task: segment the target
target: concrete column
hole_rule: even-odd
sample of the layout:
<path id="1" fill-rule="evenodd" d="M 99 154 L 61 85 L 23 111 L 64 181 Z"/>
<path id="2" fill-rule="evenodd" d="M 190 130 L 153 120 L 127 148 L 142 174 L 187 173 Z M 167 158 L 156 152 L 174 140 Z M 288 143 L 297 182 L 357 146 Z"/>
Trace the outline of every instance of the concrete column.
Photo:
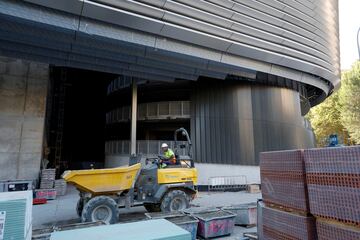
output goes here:
<path id="1" fill-rule="evenodd" d="M 131 86 L 132 92 L 132 99 L 131 118 L 131 155 L 136 154 L 136 131 L 137 125 L 136 127 L 137 121 L 137 84 L 135 79 L 133 77 L 132 82 L 132 88 Z"/>
<path id="2" fill-rule="evenodd" d="M 47 87 L 49 76 L 49 65 L 15 59 L 0 57 L 0 170 L 0 180 L 19 179 L 34 179 L 38 178 L 42 153 L 45 111 Z"/>

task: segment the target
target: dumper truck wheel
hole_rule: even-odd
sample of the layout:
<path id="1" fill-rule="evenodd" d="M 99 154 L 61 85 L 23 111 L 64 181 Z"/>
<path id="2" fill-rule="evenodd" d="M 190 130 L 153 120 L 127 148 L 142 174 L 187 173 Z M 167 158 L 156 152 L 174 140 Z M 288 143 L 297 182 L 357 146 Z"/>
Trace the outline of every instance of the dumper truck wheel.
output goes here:
<path id="1" fill-rule="evenodd" d="M 167 212 L 180 211 L 190 207 L 190 196 L 185 192 L 181 190 L 172 190 L 168 192 L 167 192 L 163 198 L 161 204 L 161 211 L 163 212 Z"/>
<path id="2" fill-rule="evenodd" d="M 98 196 L 89 200 L 85 205 L 83 209 L 81 218 L 82 222 L 91 222 L 102 221 L 106 223 L 107 224 L 112 224 L 117 222 L 118 220 L 118 210 L 116 202 L 111 198 L 106 196 Z"/>
<path id="3" fill-rule="evenodd" d="M 81 198 L 80 198 L 77 203 L 76 207 L 76 211 L 79 217 L 83 216 L 82 215 L 82 213 L 84 206 L 84 200 Z"/>
<path id="4" fill-rule="evenodd" d="M 161 209 L 160 204 L 148 203 L 144 203 L 144 205 L 145 209 L 149 212 L 161 212 Z"/>

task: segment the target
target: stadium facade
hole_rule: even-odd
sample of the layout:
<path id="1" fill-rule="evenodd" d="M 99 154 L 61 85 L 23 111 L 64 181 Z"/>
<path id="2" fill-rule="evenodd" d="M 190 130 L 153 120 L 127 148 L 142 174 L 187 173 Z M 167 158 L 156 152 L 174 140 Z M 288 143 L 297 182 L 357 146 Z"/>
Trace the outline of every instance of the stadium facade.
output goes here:
<path id="1" fill-rule="evenodd" d="M 210 177 L 245 175 L 248 182 L 259 182 L 258 153 L 262 151 L 313 147 L 315 143 L 313 132 L 304 116 L 311 107 L 320 103 L 340 86 L 338 0 L 293 0 L 289 1 L 271 0 L 137 0 L 116 1 L 112 0 L 73 0 L 63 1 L 23 0 L 0 0 L 0 7 L 0 78 L 0 129 L 0 165 L 9 170 L 0 174 L 1 179 L 16 178 L 36 178 L 43 158 L 49 159 L 49 165 L 61 169 L 74 168 L 85 168 L 91 165 L 111 167 L 125 164 L 132 150 L 130 138 L 132 122 L 132 100 L 136 93 L 137 111 L 136 152 L 146 156 L 158 155 L 160 142 L 172 143 L 173 131 L 179 127 L 186 127 L 191 134 L 201 185 L 206 185 Z"/>

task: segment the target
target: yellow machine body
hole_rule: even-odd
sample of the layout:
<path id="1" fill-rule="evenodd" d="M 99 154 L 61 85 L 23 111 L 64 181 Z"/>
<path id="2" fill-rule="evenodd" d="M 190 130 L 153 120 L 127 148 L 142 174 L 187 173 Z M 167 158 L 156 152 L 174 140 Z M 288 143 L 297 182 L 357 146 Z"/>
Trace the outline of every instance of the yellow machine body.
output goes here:
<path id="1" fill-rule="evenodd" d="M 122 191 L 130 189 L 134 186 L 137 175 L 141 167 L 140 163 L 127 167 L 123 167 L 104 169 L 78 170 L 67 171 L 61 176 L 65 181 L 72 184 L 79 190 L 83 192 L 87 192 L 93 195 L 100 195 L 104 194 L 106 195 L 114 193 L 118 193 Z"/>
<path id="2" fill-rule="evenodd" d="M 196 168 L 165 168 L 163 169 L 158 169 L 157 175 L 158 177 L 158 184 L 183 183 L 181 182 L 193 182 L 194 185 L 198 184 L 197 183 L 197 172 Z"/>

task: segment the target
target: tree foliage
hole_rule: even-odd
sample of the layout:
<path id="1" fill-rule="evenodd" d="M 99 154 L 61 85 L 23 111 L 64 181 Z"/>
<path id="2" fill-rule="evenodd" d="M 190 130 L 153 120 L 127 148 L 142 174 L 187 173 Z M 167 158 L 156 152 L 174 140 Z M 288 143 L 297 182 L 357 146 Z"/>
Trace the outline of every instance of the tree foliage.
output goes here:
<path id="1" fill-rule="evenodd" d="M 342 123 L 341 118 L 341 113 L 340 111 L 341 107 L 339 103 L 339 92 L 336 92 L 329 97 L 321 104 L 311 109 L 307 116 L 310 121 L 315 133 L 318 145 L 321 146 L 326 146 L 328 138 L 331 134 L 336 134 L 342 139 L 347 137 L 347 133 Z"/>
<path id="2" fill-rule="evenodd" d="M 341 123 L 345 126 L 351 137 L 351 138 L 355 143 L 360 144 L 360 61 L 358 61 L 352 66 L 351 70 L 347 71 L 342 74 L 342 86 L 339 92 L 339 102 L 341 106 L 340 110 L 341 114 Z"/>
<path id="3" fill-rule="evenodd" d="M 326 146 L 329 135 L 333 134 L 337 134 L 344 144 L 350 145 L 354 143 L 360 144 L 360 60 L 353 65 L 351 70 L 342 73 L 341 89 L 334 93 L 322 103 L 311 109 L 307 116 L 311 123 L 319 146 Z"/>

